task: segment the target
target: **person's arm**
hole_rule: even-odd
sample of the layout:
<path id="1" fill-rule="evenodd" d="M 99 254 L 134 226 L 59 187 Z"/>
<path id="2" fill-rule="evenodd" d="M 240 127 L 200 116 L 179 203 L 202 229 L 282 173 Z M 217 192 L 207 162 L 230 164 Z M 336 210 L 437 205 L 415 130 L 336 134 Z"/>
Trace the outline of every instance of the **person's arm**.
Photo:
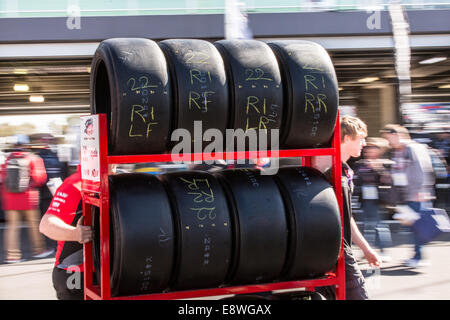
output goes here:
<path id="1" fill-rule="evenodd" d="M 382 262 L 381 259 L 365 239 L 359 230 L 359 229 L 353 217 L 351 219 L 351 227 L 352 241 L 362 250 L 365 257 L 369 264 L 373 266 L 380 267 Z"/>
<path id="2" fill-rule="evenodd" d="M 78 221 L 76 227 L 74 227 L 66 223 L 61 219 L 56 216 L 49 214 L 45 214 L 42 219 L 39 226 L 39 231 L 49 238 L 54 240 L 61 241 L 75 241 L 81 243 L 85 243 L 91 241 L 93 237 L 93 232 L 91 226 L 83 226 L 84 217 L 81 217 Z"/>

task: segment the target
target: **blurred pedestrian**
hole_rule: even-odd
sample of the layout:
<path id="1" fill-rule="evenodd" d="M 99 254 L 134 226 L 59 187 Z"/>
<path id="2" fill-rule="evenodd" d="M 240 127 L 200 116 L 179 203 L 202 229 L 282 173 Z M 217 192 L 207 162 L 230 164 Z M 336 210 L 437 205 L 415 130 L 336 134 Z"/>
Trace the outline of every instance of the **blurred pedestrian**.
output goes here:
<path id="1" fill-rule="evenodd" d="M 442 128 L 442 130 L 436 133 L 436 139 L 432 140 L 431 147 L 437 150 L 435 160 L 436 158 L 441 166 L 440 170 L 435 170 L 436 178 L 436 205 L 438 208 L 442 208 L 446 210 L 448 215 L 450 212 L 450 127 L 446 128 Z"/>
<path id="2" fill-rule="evenodd" d="M 23 217 L 29 225 L 29 234 L 32 246 L 32 258 L 41 258 L 46 257 L 52 254 L 54 250 L 46 250 L 45 241 L 44 237 L 39 232 L 38 227 L 40 216 L 38 209 L 39 197 L 38 187 L 45 183 L 47 177 L 42 159 L 39 157 L 25 150 L 24 146 L 30 142 L 27 135 L 16 135 L 17 143 L 1 168 L 2 192 L 2 203 L 5 214 L 7 228 L 5 234 L 6 263 L 15 263 L 23 261 L 20 243 L 20 226 Z"/>
<path id="3" fill-rule="evenodd" d="M 382 135 L 389 143 L 392 148 L 391 156 L 394 163 L 391 167 L 391 173 L 393 184 L 398 192 L 398 203 L 407 205 L 410 208 L 421 215 L 430 214 L 431 202 L 433 198 L 433 190 L 434 180 L 432 163 L 426 146 L 411 140 L 407 129 L 399 125 L 389 124 L 384 127 L 381 131 Z M 414 247 L 415 253 L 413 257 L 404 263 L 410 267 L 415 267 L 423 263 L 422 258 L 422 243 L 413 228 Z"/>
<path id="4" fill-rule="evenodd" d="M 381 253 L 381 257 L 384 262 L 389 261 L 390 257 L 384 253 L 384 248 L 391 243 L 391 237 L 389 227 L 381 223 L 382 209 L 382 201 L 386 194 L 387 188 L 389 184 L 389 177 L 385 165 L 387 161 L 381 157 L 388 148 L 388 141 L 382 138 L 375 137 L 367 138 L 366 146 L 363 150 L 363 159 L 359 160 L 355 175 L 355 185 L 357 188 L 363 214 L 364 227 L 363 228 L 363 234 L 370 244 L 379 248 Z"/>
<path id="5" fill-rule="evenodd" d="M 346 299 L 351 300 L 365 300 L 369 298 L 365 280 L 354 256 L 351 245 L 353 241 L 362 251 L 364 256 L 371 266 L 376 267 L 381 267 L 381 258 L 365 239 L 359 230 L 352 213 L 351 202 L 354 186 L 352 169 L 347 165 L 347 161 L 352 157 L 359 157 L 365 144 L 365 139 L 367 135 L 367 127 L 365 123 L 358 118 L 351 116 L 343 116 L 340 121 L 341 131 L 341 136 L 342 180 L 344 218 L 343 222 L 344 230 L 345 279 Z M 330 291 L 330 287 L 320 287 L 317 291 L 329 299 L 333 299 L 334 290 Z M 331 169 L 326 172 L 329 178 L 331 175 Z"/>
<path id="6" fill-rule="evenodd" d="M 43 160 L 47 176 L 46 183 L 39 188 L 40 197 L 39 208 L 40 206 L 41 217 L 46 212 L 49 206 L 53 196 L 52 190 L 50 190 L 49 185 L 52 184 L 60 185 L 64 179 L 62 169 L 62 165 L 57 155 L 50 147 L 49 142 L 54 138 L 49 135 L 45 135 L 36 141 L 36 144 L 34 149 L 36 154 L 40 156 Z"/>
<path id="7" fill-rule="evenodd" d="M 450 165 L 450 128 L 443 128 L 443 129 L 436 133 L 436 139 L 432 140 L 431 147 L 440 151 L 442 157 L 446 160 L 447 165 Z"/>

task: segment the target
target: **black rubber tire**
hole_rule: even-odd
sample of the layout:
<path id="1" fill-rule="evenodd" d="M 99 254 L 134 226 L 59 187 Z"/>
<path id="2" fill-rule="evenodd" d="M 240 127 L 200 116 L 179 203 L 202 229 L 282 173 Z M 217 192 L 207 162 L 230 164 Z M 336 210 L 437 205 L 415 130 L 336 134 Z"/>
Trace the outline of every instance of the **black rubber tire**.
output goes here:
<path id="1" fill-rule="evenodd" d="M 163 53 L 155 42 L 149 39 L 131 38 L 116 38 L 102 41 L 96 51 L 91 64 L 90 93 L 91 114 L 107 113 L 108 145 L 109 153 L 113 155 L 144 154 L 161 153 L 167 150 L 167 143 L 170 138 L 170 134 L 173 104 L 168 68 Z"/>
<path id="2" fill-rule="evenodd" d="M 320 171 L 307 167 L 286 167 L 280 169 L 275 177 L 281 192 L 288 213 L 289 229 L 289 240 L 287 260 L 281 278 L 288 280 L 306 279 L 321 276 L 335 267 L 339 253 L 341 241 L 341 227 L 339 206 L 333 188 Z"/>
<path id="3" fill-rule="evenodd" d="M 168 195 L 162 183 L 153 175 L 134 173 L 132 174 L 123 174 L 110 177 L 110 217 L 112 230 L 110 243 L 112 259 L 111 270 L 111 290 L 112 296 L 134 295 L 161 292 L 168 287 L 174 265 L 175 255 L 175 246 L 174 227 L 171 206 Z"/>
<path id="4" fill-rule="evenodd" d="M 318 147 L 328 144 L 333 134 L 337 116 L 338 106 L 338 82 L 332 62 L 326 50 L 321 46 L 313 42 L 300 40 L 276 40 L 267 43 L 272 48 L 278 59 L 282 72 L 285 91 L 285 100 L 286 110 L 284 120 L 284 129 L 280 141 L 282 148 L 301 148 Z"/>
<path id="5" fill-rule="evenodd" d="M 217 287 L 223 284 L 229 269 L 232 246 L 232 233 L 229 208 L 225 194 L 220 184 L 214 176 L 205 172 L 197 171 L 179 172 L 170 173 L 160 177 L 166 184 L 176 215 L 177 242 L 176 267 L 173 281 L 170 286 L 171 290 L 179 290 Z"/>
<path id="6" fill-rule="evenodd" d="M 227 282 L 232 285 L 271 282 L 278 278 L 283 268 L 287 252 L 288 236 L 286 213 L 281 195 L 272 176 L 266 175 L 261 175 L 259 170 L 238 169 L 234 170 L 226 170 L 216 175 L 226 191 L 233 215 L 234 243 L 232 265 Z"/>
<path id="7" fill-rule="evenodd" d="M 159 42 L 159 45 L 164 52 L 168 61 L 173 81 L 174 94 L 176 105 L 175 124 L 175 128 L 180 128 L 187 129 L 190 133 L 193 141 L 203 138 L 194 136 L 194 121 L 202 121 L 202 131 L 204 132 L 209 129 L 218 129 L 225 137 L 225 130 L 228 125 L 230 111 L 228 86 L 224 63 L 217 49 L 209 42 L 204 40 L 190 39 L 171 39 Z M 211 142 L 201 142 L 202 150 L 197 150 L 197 152 L 202 152 L 203 148 Z M 194 143 L 191 146 L 191 152 L 194 152 Z"/>
<path id="8" fill-rule="evenodd" d="M 228 72 L 232 110 L 230 128 L 246 130 L 251 128 L 255 128 L 258 135 L 261 129 L 282 129 L 282 117 L 284 112 L 283 99 L 283 86 L 280 71 L 276 57 L 268 45 L 262 41 L 254 40 L 221 40 L 214 43 L 221 53 Z M 267 145 L 270 149 L 270 130 L 268 133 Z M 255 149 L 249 146 L 245 148 Z M 267 149 L 259 147 L 259 149 Z"/>

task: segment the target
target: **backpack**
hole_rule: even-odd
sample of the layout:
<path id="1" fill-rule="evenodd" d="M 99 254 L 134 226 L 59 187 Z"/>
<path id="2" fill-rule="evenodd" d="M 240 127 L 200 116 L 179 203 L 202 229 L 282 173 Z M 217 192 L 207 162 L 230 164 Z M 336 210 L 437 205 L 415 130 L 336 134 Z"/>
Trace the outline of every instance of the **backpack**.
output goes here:
<path id="1" fill-rule="evenodd" d="M 62 171 L 61 164 L 56 154 L 52 151 L 48 149 L 42 149 L 38 154 L 43 160 L 47 175 L 47 180 L 48 180 L 52 178 L 61 178 L 62 176 Z"/>
<path id="2" fill-rule="evenodd" d="M 6 173 L 5 186 L 7 191 L 13 193 L 22 193 L 28 190 L 31 178 L 30 177 L 30 167 L 29 160 L 23 155 L 21 156 L 12 156 L 7 160 L 6 165 Z"/>

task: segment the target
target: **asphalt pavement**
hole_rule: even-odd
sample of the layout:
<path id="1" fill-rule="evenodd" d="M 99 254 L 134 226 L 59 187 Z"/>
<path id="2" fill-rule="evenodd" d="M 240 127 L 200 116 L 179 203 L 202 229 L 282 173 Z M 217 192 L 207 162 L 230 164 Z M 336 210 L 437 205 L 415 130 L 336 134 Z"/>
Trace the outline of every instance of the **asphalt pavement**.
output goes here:
<path id="1" fill-rule="evenodd" d="M 413 247 L 411 243 L 411 234 L 405 229 L 394 223 L 391 227 L 393 244 L 385 250 L 392 260 L 384 263 L 381 269 L 371 269 L 364 260 L 361 253 L 355 247 L 355 254 L 359 259 L 361 268 L 366 278 L 370 297 L 375 300 L 450 300 L 450 273 L 448 272 L 450 264 L 450 234 L 445 234 L 424 247 L 424 256 L 431 264 L 427 266 L 412 268 L 407 267 L 402 263 L 413 255 Z M 0 222 L 0 300 L 52 300 L 57 299 L 52 285 L 52 270 L 54 262 L 54 256 L 43 259 L 31 259 L 26 230 L 25 224 L 22 229 L 22 242 L 23 256 L 27 261 L 15 264 L 4 264 L 3 238 L 5 225 Z M 49 242 L 49 247 L 53 244 Z"/>

